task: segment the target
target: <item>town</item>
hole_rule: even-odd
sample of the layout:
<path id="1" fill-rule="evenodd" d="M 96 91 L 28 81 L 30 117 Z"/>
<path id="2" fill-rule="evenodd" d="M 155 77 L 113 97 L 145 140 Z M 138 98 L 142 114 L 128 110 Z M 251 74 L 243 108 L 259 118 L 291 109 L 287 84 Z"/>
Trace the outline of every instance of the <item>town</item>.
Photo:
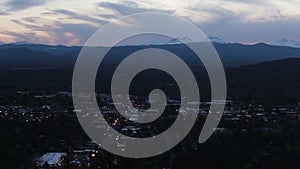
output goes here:
<path id="1" fill-rule="evenodd" d="M 16 161 L 23 166 L 14 167 L 33 168 L 121 168 L 125 166 L 138 168 L 138 163 L 144 163 L 138 160 L 124 158 L 108 153 L 86 135 L 79 123 L 76 116 L 77 110 L 72 107 L 72 94 L 67 91 L 59 91 L 51 93 L 24 91 L 17 91 L 10 101 L 2 101 L 0 107 L 0 132 L 3 137 L 1 145 L 6 145 L 2 151 L 9 155 L 0 159 L 10 161 Z M 219 146 L 220 150 L 204 148 L 196 140 L 207 116 L 211 102 L 201 102 L 197 122 L 186 139 L 172 150 L 149 160 L 157 162 L 160 168 L 175 168 L 180 166 L 171 162 L 180 157 L 181 159 L 201 157 L 212 162 L 224 161 L 222 164 L 214 164 L 225 166 L 224 162 L 225 154 L 231 155 L 231 160 L 244 155 L 248 157 L 249 161 L 235 164 L 239 167 L 246 164 L 250 166 L 261 165 L 269 161 L 284 160 L 281 151 L 288 150 L 292 153 L 299 148 L 300 133 L 296 129 L 300 127 L 300 105 L 256 105 L 239 103 L 228 99 L 222 119 L 212 138 L 205 145 L 210 148 Z M 177 117 L 180 105 L 180 100 L 169 100 L 164 113 L 156 122 L 148 124 L 141 124 L 133 122 L 136 112 L 132 111 L 129 120 L 122 117 L 114 107 L 113 100 L 109 94 L 97 93 L 99 105 L 106 122 L 121 133 L 131 137 L 148 137 L 157 135 L 170 127 Z M 146 97 L 130 96 L 134 107 L 141 109 L 146 109 L 150 106 Z M 96 129 L 105 127 L 104 122 L 95 122 Z M 218 158 L 213 158 L 211 152 L 222 152 Z M 121 150 L 125 145 L 121 140 L 118 146 Z M 238 147 L 242 146 L 245 150 L 241 153 Z M 246 139 L 255 139 L 249 143 Z M 227 152 L 231 148 L 235 153 Z M 200 164 L 205 167 L 206 161 Z"/>

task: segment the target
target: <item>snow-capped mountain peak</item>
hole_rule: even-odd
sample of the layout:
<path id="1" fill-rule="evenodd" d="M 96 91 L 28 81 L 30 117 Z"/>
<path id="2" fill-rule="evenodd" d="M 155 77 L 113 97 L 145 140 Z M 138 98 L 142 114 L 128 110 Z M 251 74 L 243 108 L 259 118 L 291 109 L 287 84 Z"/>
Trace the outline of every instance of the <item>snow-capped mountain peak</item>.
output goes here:
<path id="1" fill-rule="evenodd" d="M 182 38 L 177 38 L 171 39 L 165 40 L 167 39 L 161 39 L 153 41 L 148 42 L 143 44 L 144 45 L 167 45 L 165 44 L 171 45 L 176 44 L 191 43 L 192 41 L 192 40 L 186 37 Z"/>
<path id="2" fill-rule="evenodd" d="M 189 43 L 193 41 L 189 38 L 185 37 L 183 38 L 175 38 L 168 41 L 167 44 L 176 44 Z"/>
<path id="3" fill-rule="evenodd" d="M 184 44 L 195 42 L 189 38 L 185 37 L 181 38 L 177 38 L 171 39 L 167 41 L 152 41 L 145 44 L 146 45 L 155 45 L 172 44 L 181 44 L 186 43 Z M 207 38 L 210 40 L 211 43 L 213 43 L 226 44 L 227 42 L 218 37 L 214 37 L 212 36 Z"/>
<path id="4" fill-rule="evenodd" d="M 20 42 L 15 42 L 11 44 L 18 45 L 26 45 L 33 44 L 33 43 L 26 41 L 18 41 Z"/>
<path id="5" fill-rule="evenodd" d="M 280 40 L 275 42 L 270 45 L 279 46 L 286 46 L 291 47 L 300 48 L 300 42 L 294 40 L 282 39 Z"/>
<path id="6" fill-rule="evenodd" d="M 212 43 L 216 43 L 223 44 L 228 43 L 226 42 L 220 38 L 218 37 L 213 36 L 209 36 L 208 38 L 211 42 Z"/>
<path id="7" fill-rule="evenodd" d="M 182 38 L 179 38 L 170 40 L 168 43 L 171 44 L 176 44 L 185 43 L 189 43 L 193 42 L 192 40 L 186 37 Z M 212 44 L 213 43 L 226 44 L 227 42 L 218 37 L 213 36 L 209 36 L 208 38 Z"/>

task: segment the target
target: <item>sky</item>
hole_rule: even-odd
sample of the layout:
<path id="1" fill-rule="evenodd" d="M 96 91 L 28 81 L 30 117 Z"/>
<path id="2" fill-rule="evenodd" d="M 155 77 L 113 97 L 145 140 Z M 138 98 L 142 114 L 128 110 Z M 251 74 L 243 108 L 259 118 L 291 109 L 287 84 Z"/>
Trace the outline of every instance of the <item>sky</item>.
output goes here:
<path id="1" fill-rule="evenodd" d="M 214 36 L 230 42 L 251 43 L 256 43 L 261 42 L 270 43 L 284 38 L 292 40 L 300 41 L 300 0 L 200 0 L 1 0 L 0 5 L 0 42 L 5 43 L 9 43 L 23 41 L 56 45 L 59 44 L 72 46 L 73 45 L 83 45 L 88 38 L 98 29 L 107 23 L 114 20 L 119 17 L 140 12 L 159 12 L 171 14 L 184 18 L 188 20 L 200 28 L 203 32 L 209 36 Z"/>

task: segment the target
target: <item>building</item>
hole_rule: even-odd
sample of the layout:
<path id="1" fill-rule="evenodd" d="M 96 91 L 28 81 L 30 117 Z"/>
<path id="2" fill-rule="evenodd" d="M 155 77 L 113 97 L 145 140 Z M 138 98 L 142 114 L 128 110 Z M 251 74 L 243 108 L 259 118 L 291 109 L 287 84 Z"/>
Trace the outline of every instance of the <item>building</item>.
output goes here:
<path id="1" fill-rule="evenodd" d="M 48 152 L 40 157 L 36 162 L 35 166 L 38 168 L 59 168 L 64 166 L 64 161 L 67 155 L 67 153 L 61 152 Z"/>

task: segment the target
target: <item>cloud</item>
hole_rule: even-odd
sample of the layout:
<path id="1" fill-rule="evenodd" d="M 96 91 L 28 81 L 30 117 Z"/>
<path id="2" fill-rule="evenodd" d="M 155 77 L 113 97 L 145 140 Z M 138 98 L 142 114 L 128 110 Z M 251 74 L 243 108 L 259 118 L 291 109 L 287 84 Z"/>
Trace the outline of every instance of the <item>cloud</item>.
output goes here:
<path id="1" fill-rule="evenodd" d="M 16 11 L 25 9 L 35 6 L 39 6 L 47 3 L 50 0 L 10 0 L 3 4 L 5 5 L 5 6 L 9 8 L 10 11 Z"/>
<path id="2" fill-rule="evenodd" d="M 9 12 L 5 11 L 0 11 L 0 16 L 3 15 L 9 15 Z"/>
<path id="3" fill-rule="evenodd" d="M 206 24 L 200 23 L 196 25 L 208 35 L 217 36 L 227 41 L 234 42 L 255 43 L 260 42 L 264 42 L 268 43 L 276 41 L 283 38 L 292 39 L 297 39 L 298 29 L 300 27 L 300 23 L 298 20 L 291 18 L 286 18 L 282 19 L 281 16 L 279 19 L 259 21 L 257 22 L 244 22 L 240 17 L 242 16 L 226 16 L 228 17 L 221 18 L 209 23 L 204 23 Z"/>
<path id="4" fill-rule="evenodd" d="M 4 12 L 0 12 L 0 16 L 3 15 L 8 15 L 8 13 Z"/>
<path id="5" fill-rule="evenodd" d="M 37 20 L 42 18 L 38 17 L 24 17 L 23 20 L 29 23 L 37 23 Z"/>
<path id="6" fill-rule="evenodd" d="M 115 19 L 119 17 L 116 16 L 111 14 L 98 14 L 98 16 L 107 20 Z"/>
<path id="7" fill-rule="evenodd" d="M 13 37 L 13 38 L 16 42 L 19 41 L 35 42 L 39 42 L 40 39 L 35 32 L 31 32 L 21 33 L 10 31 L 1 31 L 0 34 L 5 34 L 11 36 L 9 37 Z M 48 41 L 44 41 L 42 42 L 48 43 Z"/>
<path id="8" fill-rule="evenodd" d="M 17 20 L 15 19 L 10 21 L 16 24 L 26 28 L 32 30 L 38 31 L 43 28 L 43 27 L 35 25 L 31 23 L 25 22 L 20 21 L 22 20 Z M 33 18 L 32 20 L 34 20 Z"/>
<path id="9" fill-rule="evenodd" d="M 300 0 L 292 0 L 288 1 L 282 0 L 275 1 L 271 0 L 259 1 L 261 0 L 221 0 L 207 1 L 191 0 L 189 1 L 175 0 L 164 1 L 160 0 L 100 0 L 96 1 L 68 0 L 2 0 L 1 4 L 0 15 L 2 26 L 0 30 L 3 33 L 0 36 L 2 41 L 12 41 L 13 37 L 19 41 L 34 41 L 49 43 L 53 44 L 57 43 L 62 44 L 83 44 L 90 35 L 102 25 L 119 17 L 125 15 L 142 12 L 157 12 L 175 14 L 189 20 L 203 30 L 208 36 L 217 36 L 225 40 L 238 42 L 271 41 L 283 38 L 289 38 L 299 40 L 298 31 L 300 24 L 299 20 L 300 16 L 300 12 L 297 7 L 300 5 Z M 36 6 L 42 7 L 28 10 L 23 10 Z M 52 2 L 50 6 L 48 2 Z"/>
<path id="10" fill-rule="evenodd" d="M 128 15 L 141 12 L 155 12 L 168 13 L 170 14 L 175 12 L 175 10 L 168 10 L 153 8 L 149 8 L 141 7 L 138 3 L 131 1 L 122 1 L 118 3 L 104 2 L 98 2 L 97 5 L 102 8 L 109 9 L 117 12 L 122 15 Z"/>
<path id="11" fill-rule="evenodd" d="M 83 45 L 87 40 L 99 27 L 88 24 L 82 23 L 65 23 L 57 21 L 53 23 L 49 24 L 41 24 L 40 22 L 41 18 L 37 17 L 30 19 L 26 17 L 20 20 L 10 20 L 14 23 L 19 25 L 28 30 L 24 33 L 15 32 L 9 31 L 4 31 L 0 32 L 2 34 L 6 34 L 11 36 L 18 41 L 26 41 L 38 43 L 56 44 L 73 45 Z"/>
<path id="12" fill-rule="evenodd" d="M 107 23 L 107 21 L 99 18 L 92 17 L 85 15 L 81 14 L 68 10 L 62 9 L 58 9 L 60 10 L 53 10 L 51 11 L 55 14 L 61 14 L 65 15 L 69 17 L 69 19 L 75 19 L 88 22 L 94 23 L 100 25 Z"/>
<path id="13" fill-rule="evenodd" d="M 52 30 L 58 33 L 64 32 L 64 36 L 69 35 L 66 42 L 64 39 L 60 38 L 60 43 L 63 44 L 67 43 L 68 44 L 72 44 L 72 41 L 76 41 L 78 45 L 79 44 L 84 44 L 88 39 L 98 28 L 97 26 L 94 26 L 86 24 L 68 23 L 67 24 L 58 22 L 58 23 L 54 24 L 59 28 L 54 30 Z"/>

